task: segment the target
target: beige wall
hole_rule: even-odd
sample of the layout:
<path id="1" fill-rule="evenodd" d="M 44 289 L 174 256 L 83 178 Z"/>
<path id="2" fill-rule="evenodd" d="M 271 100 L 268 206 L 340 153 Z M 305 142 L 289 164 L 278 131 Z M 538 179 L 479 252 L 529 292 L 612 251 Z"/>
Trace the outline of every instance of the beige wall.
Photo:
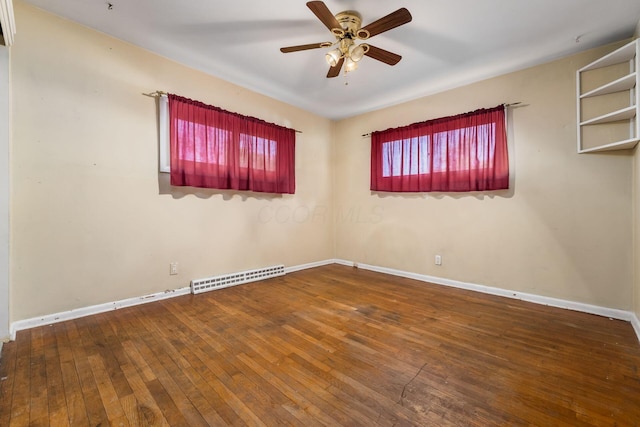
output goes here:
<path id="1" fill-rule="evenodd" d="M 331 176 L 329 172 L 332 122 L 193 70 L 107 36 L 17 2 L 14 10 L 20 32 L 12 49 L 13 97 L 11 267 L 11 321 L 187 286 L 190 279 L 282 263 L 289 266 L 332 258 L 333 236 L 326 231 L 331 221 Z M 259 194 L 174 189 L 173 194 L 163 194 L 165 174 L 159 181 L 157 170 L 156 100 L 141 94 L 161 89 L 303 131 L 297 136 L 296 155 L 297 194 L 279 197 Z M 179 262 L 179 276 L 169 276 L 169 262 Z"/>
<path id="2" fill-rule="evenodd" d="M 631 206 L 632 158 L 627 154 L 576 155 L 575 73 L 577 69 L 614 48 L 610 46 L 586 53 L 338 122 L 334 150 L 335 164 L 336 258 L 450 279 L 626 310 L 631 309 L 633 263 L 631 230 L 632 224 Z M 360 136 L 368 132 L 511 102 L 524 103 L 510 111 L 510 152 L 512 183 L 511 190 L 482 194 L 433 194 L 426 195 L 370 193 L 369 188 L 369 170 L 370 140 Z M 443 255 L 443 266 L 434 265 L 435 254 Z"/>

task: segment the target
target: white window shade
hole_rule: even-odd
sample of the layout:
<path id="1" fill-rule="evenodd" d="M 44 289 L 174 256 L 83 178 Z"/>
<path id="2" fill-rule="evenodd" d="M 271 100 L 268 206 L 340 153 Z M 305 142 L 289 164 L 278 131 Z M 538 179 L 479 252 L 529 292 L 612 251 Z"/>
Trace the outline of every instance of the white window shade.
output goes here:
<path id="1" fill-rule="evenodd" d="M 169 108 L 168 97 L 162 94 L 159 98 L 159 172 L 166 173 L 170 173 L 170 152 L 169 129 Z"/>

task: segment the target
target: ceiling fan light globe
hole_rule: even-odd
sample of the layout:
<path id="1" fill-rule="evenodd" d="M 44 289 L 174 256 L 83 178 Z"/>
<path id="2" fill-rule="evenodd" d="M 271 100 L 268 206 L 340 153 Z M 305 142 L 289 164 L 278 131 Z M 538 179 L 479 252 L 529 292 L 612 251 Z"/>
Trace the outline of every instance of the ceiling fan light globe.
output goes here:
<path id="1" fill-rule="evenodd" d="M 347 59 L 345 63 L 345 71 L 348 72 L 355 71 L 358 67 L 358 63 L 350 58 L 347 58 Z"/>
<path id="2" fill-rule="evenodd" d="M 352 61 L 357 62 L 361 60 L 365 54 L 366 52 L 365 48 L 361 45 L 359 45 L 352 48 L 350 53 L 350 57 Z"/>
<path id="3" fill-rule="evenodd" d="M 326 54 L 325 57 L 326 61 L 331 67 L 336 66 L 338 62 L 342 56 L 342 54 L 339 49 L 334 49 Z"/>
<path id="4" fill-rule="evenodd" d="M 325 58 L 330 66 L 335 67 L 338 63 L 342 57 L 342 52 L 340 52 L 340 49 L 334 49 L 325 55 Z"/>
<path id="5" fill-rule="evenodd" d="M 326 54 L 325 59 L 329 66 L 333 67 L 338 64 L 337 63 L 337 62 L 333 56 L 329 54 Z"/>

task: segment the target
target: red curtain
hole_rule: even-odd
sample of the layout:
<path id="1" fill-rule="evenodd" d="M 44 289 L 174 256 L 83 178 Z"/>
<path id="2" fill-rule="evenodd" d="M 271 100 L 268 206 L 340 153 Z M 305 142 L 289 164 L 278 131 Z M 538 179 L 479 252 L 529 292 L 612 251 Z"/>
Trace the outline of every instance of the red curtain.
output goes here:
<path id="1" fill-rule="evenodd" d="M 469 113 L 422 122 L 403 127 L 375 132 L 371 134 L 371 190 L 376 191 L 403 192 L 462 192 L 507 189 L 509 185 L 509 172 L 504 104 L 494 108 L 477 110 Z"/>
<path id="2" fill-rule="evenodd" d="M 169 93 L 170 146 L 171 156 L 171 185 L 224 189 L 245 190 L 259 192 L 294 194 L 295 190 L 295 131 L 251 117 L 247 117 Z"/>

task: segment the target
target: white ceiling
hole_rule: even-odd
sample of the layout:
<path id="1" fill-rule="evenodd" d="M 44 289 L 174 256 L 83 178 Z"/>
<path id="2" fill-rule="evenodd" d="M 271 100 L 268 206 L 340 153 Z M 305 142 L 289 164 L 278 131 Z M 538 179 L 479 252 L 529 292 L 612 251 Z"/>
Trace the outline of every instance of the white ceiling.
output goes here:
<path id="1" fill-rule="evenodd" d="M 640 0 L 405 0 L 401 2 L 378 0 L 325 0 L 326 5 L 335 14 L 344 10 L 356 10 L 363 16 L 363 26 L 401 7 L 408 8 L 414 18 L 412 22 L 370 39 L 370 44 L 402 55 L 403 59 L 392 67 L 365 56 L 356 72 L 331 79 L 325 78 L 328 68 L 324 60 L 325 48 L 284 54 L 278 48 L 285 46 L 332 41 L 331 33 L 300 0 L 231 0 L 110 0 L 113 6 L 110 11 L 106 0 L 26 0 L 30 4 L 111 35 L 228 81 L 332 119 L 344 118 L 545 62 L 582 50 L 631 37 L 640 18 Z"/>

